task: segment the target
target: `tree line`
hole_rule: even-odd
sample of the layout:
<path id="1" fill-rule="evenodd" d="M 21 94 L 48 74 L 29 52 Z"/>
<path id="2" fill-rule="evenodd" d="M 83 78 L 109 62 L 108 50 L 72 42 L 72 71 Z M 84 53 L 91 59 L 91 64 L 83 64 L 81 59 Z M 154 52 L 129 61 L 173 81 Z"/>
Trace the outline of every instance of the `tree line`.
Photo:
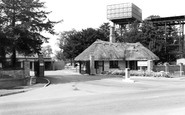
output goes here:
<path id="1" fill-rule="evenodd" d="M 176 60 L 180 56 L 178 52 L 179 37 L 176 26 L 168 26 L 167 28 L 167 32 L 169 33 L 165 33 L 165 30 L 163 26 L 157 26 L 153 24 L 149 21 L 147 19 L 149 18 L 153 18 L 158 17 L 160 16 L 151 16 L 146 19 L 142 22 L 140 23 L 136 21 L 135 22 L 124 27 L 122 31 L 117 28 L 115 34 L 116 38 L 116 42 L 123 42 L 134 43 L 139 42 L 149 49 L 150 50 L 160 58 L 159 62 L 172 62 Z M 71 59 L 72 60 L 78 55 L 82 52 L 94 42 L 98 39 L 104 40 L 105 41 L 109 41 L 109 32 L 110 24 L 108 23 L 104 23 L 98 28 L 97 29 L 91 28 L 84 29 L 80 31 L 73 30 L 69 31 L 65 31 L 60 34 L 60 38 L 58 39 L 59 43 L 59 48 L 60 46 L 61 51 L 57 52 L 56 57 L 59 59 L 63 59 L 63 60 L 67 59 Z"/>

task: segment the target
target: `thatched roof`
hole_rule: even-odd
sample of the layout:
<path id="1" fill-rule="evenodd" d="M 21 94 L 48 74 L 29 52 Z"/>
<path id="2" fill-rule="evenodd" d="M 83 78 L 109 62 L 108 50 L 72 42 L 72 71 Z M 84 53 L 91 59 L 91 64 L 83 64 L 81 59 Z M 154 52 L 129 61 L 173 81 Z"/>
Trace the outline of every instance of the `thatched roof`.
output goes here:
<path id="1" fill-rule="evenodd" d="M 137 43 L 111 43 L 106 41 L 98 40 L 97 40 L 80 54 L 75 58 L 75 61 L 88 61 L 91 54 L 92 55 L 93 55 L 96 61 L 97 60 L 132 60 L 159 60 L 159 58 L 149 50 L 142 45 L 143 44 Z"/>
<path id="2" fill-rule="evenodd" d="M 125 57 L 126 55 L 125 60 L 159 60 L 159 59 L 155 54 L 145 47 L 140 43 L 139 42 L 137 43 L 126 43 L 127 49 L 126 47 Z"/>

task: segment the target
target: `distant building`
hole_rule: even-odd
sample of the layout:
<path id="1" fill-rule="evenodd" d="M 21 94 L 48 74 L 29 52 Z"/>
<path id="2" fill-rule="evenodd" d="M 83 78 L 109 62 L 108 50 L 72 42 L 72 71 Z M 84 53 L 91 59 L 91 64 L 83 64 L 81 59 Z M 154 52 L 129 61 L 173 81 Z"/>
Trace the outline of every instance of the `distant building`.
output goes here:
<path id="1" fill-rule="evenodd" d="M 34 70 L 38 68 L 38 56 L 37 55 L 31 56 L 22 56 L 24 55 L 17 54 L 16 59 L 17 59 L 17 63 L 18 67 L 22 68 L 23 66 L 23 62 L 25 61 L 29 61 L 30 63 L 30 70 L 34 71 Z M 44 62 L 45 70 L 52 70 L 54 69 L 53 65 L 54 67 L 53 63 L 54 65 L 54 60 L 50 57 L 42 57 L 44 58 Z M 10 60 L 10 56 L 6 56 L 7 63 L 8 62 L 12 61 Z"/>

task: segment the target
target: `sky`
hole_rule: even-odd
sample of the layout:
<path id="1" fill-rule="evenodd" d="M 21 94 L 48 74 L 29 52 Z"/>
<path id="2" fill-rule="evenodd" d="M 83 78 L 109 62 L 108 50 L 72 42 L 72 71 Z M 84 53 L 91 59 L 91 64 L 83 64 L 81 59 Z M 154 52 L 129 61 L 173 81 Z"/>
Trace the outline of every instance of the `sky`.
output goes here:
<path id="1" fill-rule="evenodd" d="M 60 32 L 67 31 L 74 29 L 78 30 L 85 29 L 90 27 L 93 28 L 97 28 L 102 24 L 105 22 L 109 22 L 109 20 L 107 20 L 106 11 L 107 5 L 123 3 L 133 3 L 137 6 L 142 10 L 142 19 L 144 19 L 151 15 L 158 15 L 162 17 L 185 15 L 185 1 L 183 0 L 39 0 L 45 2 L 46 9 L 47 11 L 51 11 L 53 12 L 49 15 L 49 19 L 55 21 L 64 20 L 61 23 L 56 25 L 55 28 L 56 32 Z M 57 40 L 58 36 L 54 36 L 47 34 L 45 35 L 49 37 L 50 37 L 49 43 L 43 45 L 51 45 L 51 48 L 52 46 L 54 52 L 58 50 L 60 50 L 57 45 Z"/>

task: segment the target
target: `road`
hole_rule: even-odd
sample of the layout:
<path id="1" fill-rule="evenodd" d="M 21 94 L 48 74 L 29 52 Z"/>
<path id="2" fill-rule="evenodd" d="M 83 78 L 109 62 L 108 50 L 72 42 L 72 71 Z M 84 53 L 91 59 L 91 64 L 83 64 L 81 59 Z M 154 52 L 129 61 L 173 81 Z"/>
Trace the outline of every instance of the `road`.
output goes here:
<path id="1" fill-rule="evenodd" d="M 185 115 L 185 78 L 151 78 L 131 77 L 136 83 L 129 83 L 123 82 L 121 77 L 100 76 L 96 76 L 80 75 L 76 73 L 72 72 L 68 70 L 61 70 L 63 71 L 47 72 L 46 73 L 47 78 L 51 80 L 52 84 L 47 87 L 29 91 L 24 93 L 17 94 L 3 97 L 0 97 L 0 115 L 75 115 L 139 115 Z"/>

